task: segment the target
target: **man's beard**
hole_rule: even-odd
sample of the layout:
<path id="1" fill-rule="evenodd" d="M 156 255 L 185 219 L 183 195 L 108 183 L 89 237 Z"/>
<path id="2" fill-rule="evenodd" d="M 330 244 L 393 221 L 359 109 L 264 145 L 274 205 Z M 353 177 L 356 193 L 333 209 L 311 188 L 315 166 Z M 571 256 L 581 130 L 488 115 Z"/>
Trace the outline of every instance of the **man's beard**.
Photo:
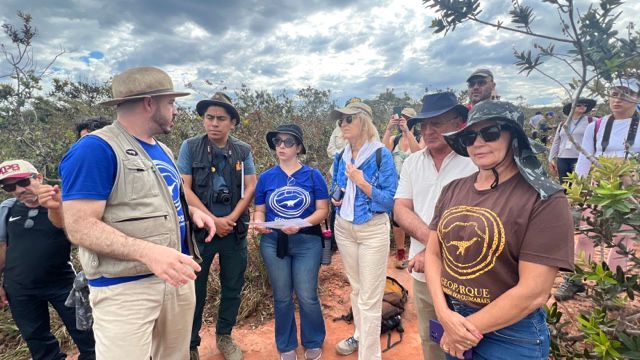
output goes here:
<path id="1" fill-rule="evenodd" d="M 157 108 L 152 117 L 152 121 L 156 124 L 159 130 L 159 134 L 168 134 L 171 132 L 173 125 L 171 124 L 173 121 L 173 115 L 170 119 L 166 119 L 161 112 L 159 108 Z"/>

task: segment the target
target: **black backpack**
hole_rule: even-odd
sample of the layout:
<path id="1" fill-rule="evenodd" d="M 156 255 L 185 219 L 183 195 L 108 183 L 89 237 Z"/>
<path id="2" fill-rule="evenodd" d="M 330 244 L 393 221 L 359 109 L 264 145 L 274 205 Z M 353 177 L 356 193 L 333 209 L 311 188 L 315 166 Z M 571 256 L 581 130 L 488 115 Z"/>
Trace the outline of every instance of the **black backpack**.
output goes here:
<path id="1" fill-rule="evenodd" d="M 408 291 L 394 278 L 387 276 L 385 286 L 382 306 L 381 327 L 381 335 L 387 334 L 387 347 L 381 352 L 386 352 L 400 343 L 403 338 L 404 329 L 402 325 L 402 317 L 408 297 Z M 348 313 L 339 317 L 333 319 L 333 321 L 343 320 L 349 323 L 353 322 L 353 310 L 350 308 Z M 391 338 L 394 329 L 399 333 L 400 339 L 392 343 Z"/>

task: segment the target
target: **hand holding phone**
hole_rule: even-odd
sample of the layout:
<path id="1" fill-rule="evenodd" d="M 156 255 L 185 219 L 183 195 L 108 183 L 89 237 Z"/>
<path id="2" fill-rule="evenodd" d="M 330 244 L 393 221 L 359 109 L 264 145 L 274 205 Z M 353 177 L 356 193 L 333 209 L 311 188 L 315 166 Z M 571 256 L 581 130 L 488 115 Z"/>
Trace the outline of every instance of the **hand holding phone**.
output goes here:
<path id="1" fill-rule="evenodd" d="M 402 107 L 400 106 L 394 106 L 393 109 L 394 116 L 395 114 L 399 120 L 402 116 L 401 111 L 402 113 Z M 401 127 L 398 124 L 397 126 L 397 131 L 401 133 L 402 131 Z"/>
<path id="2" fill-rule="evenodd" d="M 344 193 L 343 189 L 338 186 L 336 186 L 336 187 L 332 194 L 332 199 L 336 201 L 337 202 L 341 201 L 344 195 Z"/>
<path id="3" fill-rule="evenodd" d="M 437 320 L 431 319 L 433 320 L 429 320 L 429 337 L 431 341 L 439 345 L 443 335 L 444 335 L 444 329 L 442 325 Z M 465 360 L 473 360 L 473 353 L 472 349 L 464 351 L 463 356 Z"/>

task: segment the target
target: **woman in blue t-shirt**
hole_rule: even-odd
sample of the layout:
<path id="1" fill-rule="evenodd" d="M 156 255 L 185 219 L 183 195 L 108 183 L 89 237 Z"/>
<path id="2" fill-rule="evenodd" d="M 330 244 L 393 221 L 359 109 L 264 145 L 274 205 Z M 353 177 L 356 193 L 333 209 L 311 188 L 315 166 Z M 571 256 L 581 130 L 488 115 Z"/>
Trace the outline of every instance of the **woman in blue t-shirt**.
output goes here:
<path id="1" fill-rule="evenodd" d="M 302 219 L 312 226 L 306 227 L 288 226 L 279 231 L 256 225 L 255 230 L 262 234 L 260 249 L 271 283 L 274 301 L 276 345 L 282 360 L 297 360 L 296 349 L 298 345 L 294 310 L 293 291 L 297 296 L 300 314 L 301 342 L 305 349 L 305 359 L 320 359 L 325 335 L 325 326 L 317 291 L 318 275 L 322 252 L 321 231 L 320 224 L 327 216 L 329 210 L 327 184 L 319 171 L 301 163 L 298 159 L 298 154 L 306 154 L 301 127 L 294 124 L 280 125 L 275 131 L 268 132 L 266 136 L 268 146 L 275 151 L 279 164 L 261 173 L 256 187 L 254 220 L 258 222 L 294 219 Z"/>

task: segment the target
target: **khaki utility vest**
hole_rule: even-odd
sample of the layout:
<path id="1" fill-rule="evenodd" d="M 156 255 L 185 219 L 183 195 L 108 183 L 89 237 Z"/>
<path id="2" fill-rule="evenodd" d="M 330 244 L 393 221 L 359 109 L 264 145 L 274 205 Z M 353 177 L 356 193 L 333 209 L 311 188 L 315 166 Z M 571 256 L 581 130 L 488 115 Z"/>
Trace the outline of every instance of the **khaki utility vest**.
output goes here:
<path id="1" fill-rule="evenodd" d="M 165 181 L 149 156 L 136 139 L 132 136 L 116 121 L 111 125 L 91 133 L 106 141 L 115 153 L 117 161 L 117 173 L 111 193 L 107 200 L 102 220 L 103 222 L 128 236 L 181 251 L 179 219 L 173 200 Z M 88 279 L 95 279 L 103 276 L 110 278 L 148 274 L 152 273 L 145 264 L 135 261 L 118 259 L 96 253 L 80 246 L 79 256 L 84 271 Z M 191 254 L 198 259 L 197 248 L 191 235 L 187 203 L 181 195 L 182 204 L 187 222 L 186 240 Z M 173 162 L 173 155 L 169 148 L 159 142 L 158 143 Z"/>

